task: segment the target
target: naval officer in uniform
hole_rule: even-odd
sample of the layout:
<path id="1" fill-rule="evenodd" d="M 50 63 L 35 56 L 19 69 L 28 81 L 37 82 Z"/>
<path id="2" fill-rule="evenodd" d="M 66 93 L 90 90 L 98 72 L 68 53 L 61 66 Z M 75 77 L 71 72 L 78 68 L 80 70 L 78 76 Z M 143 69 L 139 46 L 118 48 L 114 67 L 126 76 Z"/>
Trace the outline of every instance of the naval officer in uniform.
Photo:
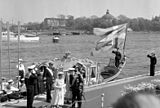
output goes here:
<path id="1" fill-rule="evenodd" d="M 32 106 L 35 94 L 35 88 L 37 80 L 37 76 L 35 71 L 34 68 L 36 66 L 33 65 L 28 67 L 28 72 L 25 80 L 27 81 L 24 81 L 28 84 L 26 84 L 27 90 L 27 108 L 33 108 L 33 106 Z"/>
<path id="2" fill-rule="evenodd" d="M 151 52 L 153 53 L 147 55 L 148 58 L 149 56 L 150 60 L 150 76 L 154 76 L 155 72 L 155 66 L 157 62 L 157 57 L 156 59 L 155 53 Z"/>
<path id="3" fill-rule="evenodd" d="M 118 68 L 120 64 L 120 61 L 122 56 L 120 52 L 119 53 L 119 49 L 118 47 L 116 51 L 113 51 L 111 52 L 115 54 L 115 66 Z"/>

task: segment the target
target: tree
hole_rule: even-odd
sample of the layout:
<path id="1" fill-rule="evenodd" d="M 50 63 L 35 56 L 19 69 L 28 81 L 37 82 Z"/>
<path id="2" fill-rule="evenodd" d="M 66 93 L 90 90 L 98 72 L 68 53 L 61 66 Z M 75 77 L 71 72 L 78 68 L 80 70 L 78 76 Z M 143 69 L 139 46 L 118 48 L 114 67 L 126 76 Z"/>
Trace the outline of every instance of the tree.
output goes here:
<path id="1" fill-rule="evenodd" d="M 127 16 L 123 15 L 120 15 L 116 18 L 119 18 L 117 19 L 123 22 L 128 22 L 130 20 Z"/>
<path id="2" fill-rule="evenodd" d="M 57 16 L 57 17 L 61 19 L 65 19 L 65 15 L 61 14 Z"/>
<path id="3" fill-rule="evenodd" d="M 95 15 L 93 15 L 89 18 L 92 19 L 97 19 L 99 17 Z"/>
<path id="4" fill-rule="evenodd" d="M 75 28 L 74 27 L 74 21 L 75 23 L 74 18 L 72 15 L 68 15 L 67 18 L 66 23 L 66 27 L 70 28 L 71 29 Z"/>
<path id="5" fill-rule="evenodd" d="M 72 20 L 74 20 L 74 16 L 70 15 L 67 15 L 67 19 Z"/>

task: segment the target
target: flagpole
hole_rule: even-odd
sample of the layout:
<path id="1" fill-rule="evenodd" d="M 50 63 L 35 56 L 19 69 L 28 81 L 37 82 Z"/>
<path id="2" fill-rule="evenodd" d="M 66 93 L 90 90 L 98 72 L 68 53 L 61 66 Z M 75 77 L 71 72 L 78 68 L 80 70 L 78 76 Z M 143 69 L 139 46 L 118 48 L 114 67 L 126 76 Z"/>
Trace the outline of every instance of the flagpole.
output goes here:
<path id="1" fill-rule="evenodd" d="M 7 22 L 7 35 L 8 47 L 8 61 L 9 67 L 8 65 L 9 76 L 9 80 L 11 78 L 10 67 L 10 35 L 9 26 L 9 22 Z"/>
<path id="2" fill-rule="evenodd" d="M 126 24 L 125 34 L 126 32 L 126 34 L 124 42 L 123 50 L 123 54 L 124 56 L 124 52 L 126 43 L 127 32 L 128 24 Z"/>
<path id="3" fill-rule="evenodd" d="M 2 58 L 2 21 L 0 21 L 0 73 L 2 78 L 2 64 L 1 66 L 2 62 L 1 64 Z"/>
<path id="4" fill-rule="evenodd" d="M 18 77 L 19 75 L 19 63 L 20 53 L 19 55 L 20 51 L 20 21 L 18 21 Z M 19 76 L 18 78 L 18 89 L 19 87 Z"/>

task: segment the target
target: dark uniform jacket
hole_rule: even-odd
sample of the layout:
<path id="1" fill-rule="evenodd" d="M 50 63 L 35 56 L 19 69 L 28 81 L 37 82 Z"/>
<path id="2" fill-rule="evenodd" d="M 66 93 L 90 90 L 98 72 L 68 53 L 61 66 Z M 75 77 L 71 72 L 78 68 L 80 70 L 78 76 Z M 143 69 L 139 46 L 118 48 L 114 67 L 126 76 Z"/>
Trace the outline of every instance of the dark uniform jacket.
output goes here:
<path id="1" fill-rule="evenodd" d="M 81 76 L 80 75 L 79 73 L 77 76 L 73 78 L 71 86 L 71 90 L 74 91 L 78 91 L 76 90 L 81 91 L 83 88 L 83 80 Z"/>
<path id="2" fill-rule="evenodd" d="M 53 77 L 49 71 L 48 69 L 44 69 L 44 72 L 43 77 L 45 82 L 46 80 L 46 83 L 51 84 L 53 83 Z M 45 66 L 45 68 L 46 68 L 46 67 Z"/>
<path id="3" fill-rule="evenodd" d="M 116 55 L 115 58 L 116 59 L 120 60 L 121 58 L 121 53 L 118 51 L 112 51 L 112 53 L 114 53 Z"/>
<path id="4" fill-rule="evenodd" d="M 148 55 L 146 56 L 149 57 L 151 62 L 150 61 L 150 65 L 156 65 L 157 61 L 156 57 L 154 56 L 155 57 Z"/>

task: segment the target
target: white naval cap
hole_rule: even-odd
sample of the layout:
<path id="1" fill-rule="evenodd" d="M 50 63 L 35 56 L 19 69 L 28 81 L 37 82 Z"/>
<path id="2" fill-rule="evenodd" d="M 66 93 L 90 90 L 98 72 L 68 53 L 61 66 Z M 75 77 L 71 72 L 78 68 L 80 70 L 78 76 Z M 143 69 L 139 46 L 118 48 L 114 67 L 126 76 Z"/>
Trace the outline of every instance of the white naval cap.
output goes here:
<path id="1" fill-rule="evenodd" d="M 9 82 L 7 83 L 12 83 L 14 81 L 11 79 L 7 81 Z"/>
<path id="2" fill-rule="evenodd" d="M 22 59 L 21 57 L 19 60 L 20 62 L 24 60 Z"/>
<path id="3" fill-rule="evenodd" d="M 68 70 L 74 71 L 76 69 L 74 68 L 69 68 Z"/>
<path id="4" fill-rule="evenodd" d="M 28 66 L 28 69 L 34 69 L 35 67 L 35 65 L 30 65 L 32 66 Z"/>

